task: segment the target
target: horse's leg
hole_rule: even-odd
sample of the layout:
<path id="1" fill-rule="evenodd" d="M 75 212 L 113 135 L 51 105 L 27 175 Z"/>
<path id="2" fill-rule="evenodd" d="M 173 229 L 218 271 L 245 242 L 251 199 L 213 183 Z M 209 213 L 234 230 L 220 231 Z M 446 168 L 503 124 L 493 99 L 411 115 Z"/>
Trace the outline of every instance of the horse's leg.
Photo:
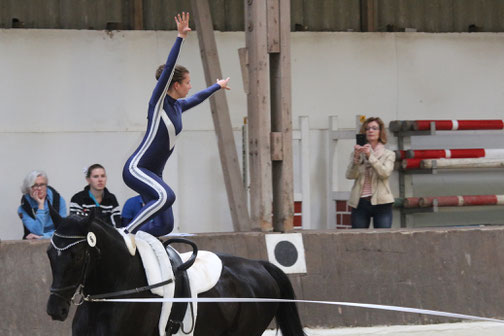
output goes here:
<path id="1" fill-rule="evenodd" d="M 292 302 L 283 302 L 278 305 L 275 315 L 278 328 L 282 331 L 283 336 L 306 336 L 303 330 L 303 327 L 301 322 L 296 304 Z M 295 293 L 289 278 L 284 272 L 274 265 L 265 261 L 261 263 L 269 273 L 275 280 L 281 290 L 280 299 L 295 299 Z"/>
<path id="2" fill-rule="evenodd" d="M 114 308 L 108 312 L 110 317 L 108 324 L 111 327 L 109 335 L 133 336 L 140 335 L 152 336 L 159 335 L 158 329 L 158 325 L 161 309 L 161 304 L 157 303 L 108 303 L 109 307 Z"/>
<path id="3" fill-rule="evenodd" d="M 195 328 L 194 336 L 261 336 L 264 331 L 268 326 L 274 315 L 276 308 L 272 310 L 267 307 L 252 309 L 255 311 L 260 311 L 264 314 L 260 316 L 254 314 L 250 314 L 251 309 L 244 306 L 247 305 L 255 305 L 252 303 L 230 304 L 220 303 L 216 304 L 206 303 L 200 303 L 201 309 L 198 313 L 197 322 Z M 229 317 L 222 316 L 224 311 L 230 311 L 229 314 L 235 317 L 235 321 L 229 321 Z M 234 312 L 240 312 L 236 316 Z"/>
<path id="4" fill-rule="evenodd" d="M 104 336 L 112 334 L 112 327 L 114 324 L 114 320 L 110 318 L 110 311 L 101 303 L 94 303 L 84 302 L 77 310 L 74 317 L 72 325 L 72 336 L 87 336 L 91 335 L 96 336 Z"/>
<path id="5" fill-rule="evenodd" d="M 159 336 L 158 327 L 157 329 L 160 313 L 161 304 L 157 303 L 90 303 L 86 302 L 77 309 L 72 326 L 72 336 L 108 336 L 112 335 L 131 336 L 143 335 L 150 336 Z M 89 309 L 89 305 L 93 305 L 93 310 Z"/>
<path id="6" fill-rule="evenodd" d="M 198 321 L 196 325 L 195 336 L 261 336 L 274 317 L 278 307 L 278 303 L 231 303 L 205 304 L 201 303 L 198 307 L 203 307 L 198 312 Z M 231 256 L 219 255 L 223 263 L 223 268 L 221 277 L 216 285 L 210 290 L 200 295 L 202 297 L 241 297 L 276 298 L 280 296 L 280 290 L 276 281 L 259 262 Z"/>
<path id="7" fill-rule="evenodd" d="M 238 304 L 234 303 L 198 303 L 198 313 L 195 327 L 194 336 L 228 336 L 227 331 L 232 327 L 232 323 L 235 317 L 235 313 L 238 309 Z M 204 297 L 208 298 L 215 297 L 219 297 L 214 289 L 201 294 L 199 297 Z"/>
<path id="8" fill-rule="evenodd" d="M 200 303 L 194 336 L 261 336 L 272 320 L 278 308 L 278 303 Z"/>
<path id="9" fill-rule="evenodd" d="M 238 318 L 239 323 L 236 324 L 233 329 L 229 331 L 229 336 L 261 336 L 273 319 L 278 308 L 278 303 L 240 303 L 240 314 Z"/>
<path id="10" fill-rule="evenodd" d="M 85 302 L 80 306 L 77 309 L 72 322 L 72 335 L 74 336 L 89 335 L 94 333 L 89 329 L 93 327 L 89 322 L 89 303 Z"/>

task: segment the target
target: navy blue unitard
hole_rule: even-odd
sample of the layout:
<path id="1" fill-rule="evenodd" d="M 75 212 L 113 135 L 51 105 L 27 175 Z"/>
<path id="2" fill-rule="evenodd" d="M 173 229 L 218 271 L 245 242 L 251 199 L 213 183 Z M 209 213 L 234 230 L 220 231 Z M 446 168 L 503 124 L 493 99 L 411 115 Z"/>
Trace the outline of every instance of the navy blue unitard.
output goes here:
<path id="1" fill-rule="evenodd" d="M 168 89 L 183 41 L 179 36 L 171 49 L 164 69 L 155 87 L 148 106 L 148 124 L 146 133 L 140 145 L 126 163 L 123 169 L 123 178 L 126 184 L 141 195 L 145 205 L 136 215 L 125 229 L 129 232 L 134 233 L 140 229 L 157 236 L 168 234 L 173 230 L 174 220 L 171 206 L 175 200 L 175 195 L 173 191 L 162 179 L 162 173 L 166 163 L 174 148 L 176 137 L 182 130 L 182 112 L 187 110 L 199 104 L 221 88 L 219 84 L 215 84 L 186 99 L 175 100 L 167 94 Z M 155 222 L 142 229 L 142 225 L 151 219 Z"/>

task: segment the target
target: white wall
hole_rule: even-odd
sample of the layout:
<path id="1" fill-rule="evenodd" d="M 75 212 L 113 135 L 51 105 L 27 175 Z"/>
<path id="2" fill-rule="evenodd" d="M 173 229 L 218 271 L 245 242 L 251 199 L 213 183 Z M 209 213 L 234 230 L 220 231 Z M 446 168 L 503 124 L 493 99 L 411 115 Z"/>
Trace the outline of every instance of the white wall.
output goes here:
<path id="1" fill-rule="evenodd" d="M 0 154 L 3 159 L 0 180 L 2 188 L 0 239 L 17 239 L 23 233 L 16 211 L 21 196 L 19 188 L 23 178 L 31 169 L 43 169 L 48 172 L 51 184 L 59 190 L 67 200 L 85 185 L 82 168 L 99 161 L 108 169 L 109 189 L 116 194 L 121 204 L 134 193 L 123 184 L 121 176 L 122 165 L 138 144 L 145 128 L 147 103 L 154 84 L 154 70 L 165 60 L 175 36 L 175 32 L 147 31 L 116 32 L 57 30 L 0 30 Z M 386 122 L 396 119 L 441 118 L 502 118 L 501 108 L 504 104 L 504 87 L 501 80 L 504 74 L 504 34 L 340 33 L 292 33 L 293 122 L 296 129 L 298 115 L 310 115 L 312 149 L 311 164 L 312 227 L 325 228 L 327 141 L 328 115 L 339 115 L 340 127 L 353 128 L 356 114 L 381 116 Z M 184 132 L 165 170 L 165 179 L 178 194 L 175 209 L 178 229 L 185 232 L 230 231 L 232 227 L 209 106 L 206 102 L 184 115 Z M 246 113 L 246 98 L 243 92 L 237 49 L 245 46 L 244 33 L 216 33 L 223 74 L 231 77 L 233 90 L 227 93 L 238 150 L 241 159 L 241 135 L 239 131 Z M 184 45 L 179 62 L 190 69 L 194 92 L 205 87 L 197 38 L 194 32 Z M 340 142 L 337 151 L 344 168 L 352 142 Z M 350 190 L 351 182 L 344 179 L 344 169 L 340 169 L 339 184 L 342 189 Z"/>

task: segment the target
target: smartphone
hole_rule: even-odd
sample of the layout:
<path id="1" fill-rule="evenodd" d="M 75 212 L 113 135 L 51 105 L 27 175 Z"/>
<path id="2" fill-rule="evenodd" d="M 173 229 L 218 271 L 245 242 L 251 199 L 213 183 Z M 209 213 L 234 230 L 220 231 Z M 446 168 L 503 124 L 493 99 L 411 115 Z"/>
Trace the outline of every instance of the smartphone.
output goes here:
<path id="1" fill-rule="evenodd" d="M 367 143 L 366 134 L 356 134 L 356 141 L 357 145 L 362 146 L 363 146 Z"/>

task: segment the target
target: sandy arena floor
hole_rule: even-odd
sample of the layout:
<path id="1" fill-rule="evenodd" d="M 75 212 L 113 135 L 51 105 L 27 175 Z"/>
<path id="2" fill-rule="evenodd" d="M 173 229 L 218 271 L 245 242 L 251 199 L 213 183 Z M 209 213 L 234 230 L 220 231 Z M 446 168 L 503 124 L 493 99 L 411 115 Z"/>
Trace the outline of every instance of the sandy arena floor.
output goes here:
<path id="1" fill-rule="evenodd" d="M 430 325 L 410 326 L 385 326 L 377 327 L 355 328 L 327 329 L 306 329 L 305 331 L 308 336 L 364 336 L 369 335 L 392 336 L 401 336 L 405 335 L 420 336 L 481 336 L 499 336 L 504 335 L 504 324 L 491 322 L 465 322 L 461 323 L 454 323 Z M 277 333 L 273 330 L 268 330 L 262 336 L 273 336 Z"/>

